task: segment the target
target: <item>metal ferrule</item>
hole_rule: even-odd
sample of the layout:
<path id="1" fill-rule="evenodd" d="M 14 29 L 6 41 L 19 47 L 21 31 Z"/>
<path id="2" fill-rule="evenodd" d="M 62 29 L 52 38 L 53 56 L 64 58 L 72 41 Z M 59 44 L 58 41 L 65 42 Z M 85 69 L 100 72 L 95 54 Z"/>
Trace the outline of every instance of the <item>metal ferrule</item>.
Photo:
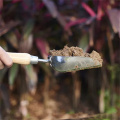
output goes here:
<path id="1" fill-rule="evenodd" d="M 31 58 L 30 63 L 33 64 L 37 64 L 38 62 L 38 57 L 36 56 L 31 56 Z"/>

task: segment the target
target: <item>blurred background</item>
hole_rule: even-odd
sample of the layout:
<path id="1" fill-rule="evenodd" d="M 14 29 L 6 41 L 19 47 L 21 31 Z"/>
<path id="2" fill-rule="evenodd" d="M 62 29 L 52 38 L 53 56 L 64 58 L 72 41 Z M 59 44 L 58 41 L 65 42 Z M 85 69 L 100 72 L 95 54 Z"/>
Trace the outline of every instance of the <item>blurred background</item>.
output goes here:
<path id="1" fill-rule="evenodd" d="M 6 51 L 13 52 L 23 52 L 38 56 L 43 59 L 47 59 L 50 50 L 54 49 L 58 50 L 63 48 L 65 45 L 72 46 L 77 46 L 81 48 L 86 52 L 91 53 L 92 50 L 99 52 L 103 59 L 103 68 L 98 68 L 67 73 L 60 73 L 53 70 L 48 64 L 42 63 L 35 65 L 21 65 L 15 64 L 9 69 L 4 69 L 0 71 L 0 120 L 38 120 L 43 119 L 47 120 L 62 119 L 75 119 L 86 118 L 83 120 L 119 120 L 120 118 L 120 1 L 118 0 L 0 0 L 0 44 Z"/>

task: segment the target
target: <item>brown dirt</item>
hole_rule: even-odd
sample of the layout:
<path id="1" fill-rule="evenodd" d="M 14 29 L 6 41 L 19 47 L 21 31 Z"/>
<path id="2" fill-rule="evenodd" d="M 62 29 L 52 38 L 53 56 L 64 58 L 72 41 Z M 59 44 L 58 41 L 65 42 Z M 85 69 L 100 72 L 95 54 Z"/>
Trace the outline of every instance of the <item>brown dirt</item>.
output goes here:
<path id="1" fill-rule="evenodd" d="M 53 49 L 55 50 L 50 50 L 50 54 L 53 56 L 84 56 L 83 50 L 81 48 L 77 47 L 70 47 L 66 46 L 61 50 L 57 50 Z"/>
<path id="2" fill-rule="evenodd" d="M 91 57 L 95 62 L 98 61 L 99 61 L 102 66 L 103 59 L 102 61 L 100 54 L 98 52 L 94 51 L 93 50 L 90 54 L 88 53 L 83 52 L 83 49 L 82 49 L 78 47 L 73 47 L 63 46 L 65 47 L 61 50 L 54 50 L 56 49 L 50 50 L 50 55 L 55 56 L 76 56 Z"/>
<path id="3" fill-rule="evenodd" d="M 34 96 L 28 96 L 28 106 L 27 104 L 28 115 L 26 117 L 22 117 L 19 111 L 19 107 L 16 105 L 17 101 L 15 98 L 15 96 L 11 96 L 11 100 L 12 110 L 11 114 L 9 116 L 5 116 L 5 119 L 3 120 L 56 120 L 61 119 L 63 120 L 68 119 L 83 118 L 90 117 L 88 116 L 96 114 L 95 110 L 94 110 L 91 108 L 90 107 L 86 101 L 82 102 L 80 102 L 78 106 L 79 106 L 78 109 L 79 112 L 75 112 L 73 109 L 72 104 L 69 98 L 71 98 L 68 96 L 71 96 L 71 93 L 67 93 L 67 96 L 66 93 L 60 90 L 56 91 L 54 89 L 49 91 L 49 100 L 47 102 L 47 107 L 45 107 L 43 99 L 41 94 L 39 93 L 43 93 L 42 90 L 42 88 L 39 88 L 39 89 Z M 71 89 L 70 87 L 69 89 Z"/>

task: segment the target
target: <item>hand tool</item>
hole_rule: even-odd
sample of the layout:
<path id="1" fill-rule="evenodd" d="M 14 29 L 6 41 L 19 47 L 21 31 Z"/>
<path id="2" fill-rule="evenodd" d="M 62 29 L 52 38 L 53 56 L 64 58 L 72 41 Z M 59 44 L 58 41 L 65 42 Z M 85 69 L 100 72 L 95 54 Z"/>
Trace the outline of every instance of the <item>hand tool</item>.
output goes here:
<path id="1" fill-rule="evenodd" d="M 63 72 L 68 72 L 82 70 L 86 69 L 97 68 L 102 66 L 102 64 L 98 61 L 93 60 L 91 57 L 73 56 L 49 56 L 48 59 L 40 59 L 36 56 L 33 56 L 27 53 L 13 53 L 7 52 L 10 57 L 12 58 L 13 62 L 14 63 L 27 65 L 30 64 L 37 64 L 38 62 L 49 63 L 51 67 L 55 69 L 56 71 Z"/>

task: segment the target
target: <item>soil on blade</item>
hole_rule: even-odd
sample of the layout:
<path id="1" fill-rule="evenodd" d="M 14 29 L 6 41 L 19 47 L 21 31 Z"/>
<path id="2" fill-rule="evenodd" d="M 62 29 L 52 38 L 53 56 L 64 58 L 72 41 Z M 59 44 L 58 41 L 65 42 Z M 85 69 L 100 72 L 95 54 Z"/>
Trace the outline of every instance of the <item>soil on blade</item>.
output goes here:
<path id="1" fill-rule="evenodd" d="M 50 50 L 50 55 L 55 56 L 78 56 L 87 57 L 91 57 L 95 62 L 99 61 L 100 65 L 101 63 L 101 66 L 103 61 L 99 53 L 95 51 L 93 51 L 90 53 L 85 53 L 82 48 L 76 47 L 72 47 L 64 46 L 64 48 L 60 50 L 54 50 L 56 49 Z"/>

